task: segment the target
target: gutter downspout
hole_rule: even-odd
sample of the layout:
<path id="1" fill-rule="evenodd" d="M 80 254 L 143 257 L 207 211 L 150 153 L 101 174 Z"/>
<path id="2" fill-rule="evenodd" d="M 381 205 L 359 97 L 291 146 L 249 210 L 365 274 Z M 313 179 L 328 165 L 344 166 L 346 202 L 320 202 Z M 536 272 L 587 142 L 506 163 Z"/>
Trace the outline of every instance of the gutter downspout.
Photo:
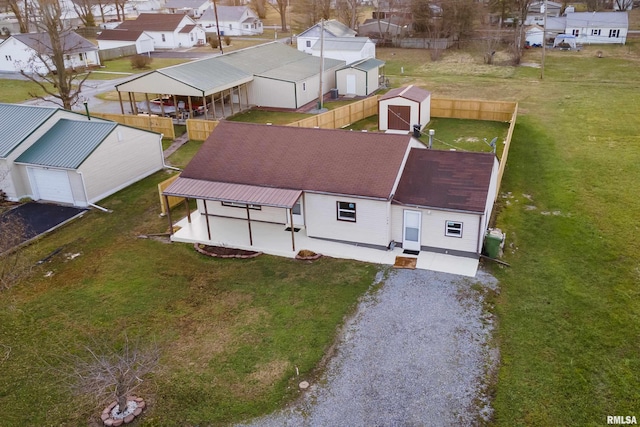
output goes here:
<path id="1" fill-rule="evenodd" d="M 481 252 L 483 243 L 483 237 L 484 237 L 482 228 L 484 214 L 480 214 L 482 215 L 479 215 L 478 238 L 477 252 L 478 256 Z"/>
<path id="2" fill-rule="evenodd" d="M 161 155 L 163 168 L 165 168 L 182 172 L 182 169 L 168 165 L 165 162 L 164 154 Z M 163 151 L 162 144 L 162 140 L 164 136 L 161 132 L 159 139 L 159 142 L 161 154 Z"/>
<path id="3" fill-rule="evenodd" d="M 82 171 L 76 171 L 80 176 L 81 178 L 83 190 L 87 204 L 88 206 L 93 207 L 107 213 L 112 213 L 113 211 L 111 210 L 100 206 L 89 202 L 88 194 L 87 193 L 85 180 Z"/>

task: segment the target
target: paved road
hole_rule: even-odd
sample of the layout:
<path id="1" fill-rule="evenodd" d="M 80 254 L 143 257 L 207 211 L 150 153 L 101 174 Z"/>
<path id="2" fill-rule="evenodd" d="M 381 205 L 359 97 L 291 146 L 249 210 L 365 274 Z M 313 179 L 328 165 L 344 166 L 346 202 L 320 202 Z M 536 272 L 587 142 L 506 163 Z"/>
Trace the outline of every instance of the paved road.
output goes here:
<path id="1" fill-rule="evenodd" d="M 242 425 L 248 427 L 416 426 L 474 426 L 490 418 L 492 411 L 485 384 L 489 367 L 495 368 L 499 356 L 491 344 L 492 316 L 483 309 L 483 293 L 472 288 L 494 289 L 498 283 L 493 277 L 481 271 L 473 278 L 422 270 L 394 270 L 381 288 L 369 294 L 360 304 L 354 317 L 347 322 L 340 342 L 322 377 L 289 408 Z"/>

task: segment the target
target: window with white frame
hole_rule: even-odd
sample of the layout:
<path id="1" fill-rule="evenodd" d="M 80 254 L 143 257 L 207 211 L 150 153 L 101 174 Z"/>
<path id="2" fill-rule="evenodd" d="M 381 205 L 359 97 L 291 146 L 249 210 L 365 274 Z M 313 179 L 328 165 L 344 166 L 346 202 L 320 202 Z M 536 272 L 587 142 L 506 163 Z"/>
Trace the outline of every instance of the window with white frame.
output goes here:
<path id="1" fill-rule="evenodd" d="M 309 48 L 311 47 L 311 42 L 312 41 L 308 40 L 306 42 L 306 47 Z"/>
<path id="2" fill-rule="evenodd" d="M 337 219 L 341 221 L 356 222 L 356 204 L 351 202 L 343 202 L 337 201 Z"/>
<path id="3" fill-rule="evenodd" d="M 226 207 L 241 208 L 245 209 L 247 208 L 247 204 L 240 203 L 236 202 L 227 202 L 223 201 L 222 200 L 221 205 Z M 259 205 L 250 204 L 249 203 L 248 208 L 254 210 L 261 210 L 261 206 Z"/>
<path id="4" fill-rule="evenodd" d="M 190 33 L 190 41 L 193 42 L 194 40 L 194 34 L 192 33 Z"/>
<path id="5" fill-rule="evenodd" d="M 611 38 L 615 38 L 619 37 L 620 30 L 618 29 L 611 29 L 609 32 L 609 37 Z"/>
<path id="6" fill-rule="evenodd" d="M 600 36 L 601 34 L 601 29 L 592 29 L 591 31 L 591 35 L 594 36 Z"/>
<path id="7" fill-rule="evenodd" d="M 302 90 L 305 91 L 306 91 L 306 82 L 303 82 L 302 85 Z"/>
<path id="8" fill-rule="evenodd" d="M 579 36 L 580 30 L 578 29 L 573 29 L 572 31 L 572 35 L 577 36 L 575 37 Z"/>
<path id="9" fill-rule="evenodd" d="M 162 42 L 166 42 L 166 39 L 165 34 L 161 34 L 161 36 Z"/>
<path id="10" fill-rule="evenodd" d="M 454 237 L 462 237 L 463 225 L 463 223 L 458 221 L 446 221 L 445 230 L 445 236 Z"/>

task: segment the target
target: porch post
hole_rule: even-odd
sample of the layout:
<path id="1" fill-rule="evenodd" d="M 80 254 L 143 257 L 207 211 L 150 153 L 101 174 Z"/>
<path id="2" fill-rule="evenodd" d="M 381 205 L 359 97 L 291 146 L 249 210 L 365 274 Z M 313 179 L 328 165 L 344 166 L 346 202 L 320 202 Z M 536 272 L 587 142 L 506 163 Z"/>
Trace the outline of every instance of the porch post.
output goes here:
<path id="1" fill-rule="evenodd" d="M 208 109 L 206 103 L 206 97 L 203 92 L 203 106 L 204 110 L 205 120 L 208 120 Z"/>
<path id="2" fill-rule="evenodd" d="M 189 118 L 193 118 L 193 109 L 191 96 L 188 96 L 189 115 Z"/>
<path id="3" fill-rule="evenodd" d="M 233 88 L 234 87 L 230 88 L 230 102 L 231 112 L 232 116 L 234 114 L 233 99 Z"/>
<path id="4" fill-rule="evenodd" d="M 207 206 L 207 200 L 205 199 L 203 199 L 204 206 L 205 218 L 207 229 L 208 235 L 208 239 L 211 240 L 211 233 L 210 228 L 208 211 Z"/>
<path id="5" fill-rule="evenodd" d="M 135 92 L 129 92 L 130 101 L 132 104 L 132 114 L 136 115 L 138 114 L 138 110 L 135 97 Z"/>
<path id="6" fill-rule="evenodd" d="M 250 240 L 250 246 L 253 246 L 252 232 L 250 216 L 249 204 L 247 202 L 246 206 L 246 210 L 248 223 L 249 236 Z"/>
<path id="7" fill-rule="evenodd" d="M 175 117 L 177 120 L 180 116 L 179 115 L 177 99 L 175 94 L 172 94 L 173 103 L 174 109 Z"/>
<path id="8" fill-rule="evenodd" d="M 166 212 L 169 224 L 170 235 L 173 235 L 173 226 L 172 222 L 171 213 L 169 202 L 169 197 L 166 195 L 164 195 L 165 204 Z"/>
<path id="9" fill-rule="evenodd" d="M 291 208 L 289 209 L 290 219 L 291 232 L 292 244 L 292 249 L 295 253 L 295 232 L 293 218 L 293 208 Z"/>
<path id="10" fill-rule="evenodd" d="M 159 94 L 160 102 L 161 111 L 162 117 L 166 117 L 165 116 L 164 100 L 162 94 Z"/>
<path id="11" fill-rule="evenodd" d="M 224 118 L 226 117 L 225 112 L 224 95 L 224 91 L 221 92 L 221 97 L 222 113 L 222 117 Z"/>
<path id="12" fill-rule="evenodd" d="M 191 223 L 190 209 L 189 206 L 189 200 L 188 198 L 184 198 L 184 202 L 187 213 L 188 223 Z"/>
<path id="13" fill-rule="evenodd" d="M 216 120 L 217 113 L 216 115 L 215 101 L 214 94 L 211 95 L 212 105 L 212 112 L 213 120 Z"/>
<path id="14" fill-rule="evenodd" d="M 151 130 L 153 129 L 151 121 L 151 112 L 150 103 L 148 95 L 149 94 L 145 92 L 145 101 L 146 99 L 148 122 L 149 130 Z"/>
<path id="15" fill-rule="evenodd" d="M 122 99 L 121 93 L 122 92 L 118 91 L 119 105 L 120 103 L 121 114 L 124 115 L 124 109 Z"/>

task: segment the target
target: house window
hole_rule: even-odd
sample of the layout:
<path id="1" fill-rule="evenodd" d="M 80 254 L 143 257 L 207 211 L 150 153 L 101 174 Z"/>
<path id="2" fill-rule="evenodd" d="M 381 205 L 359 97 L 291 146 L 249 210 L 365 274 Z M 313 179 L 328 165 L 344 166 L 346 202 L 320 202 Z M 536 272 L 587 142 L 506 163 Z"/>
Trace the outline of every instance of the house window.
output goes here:
<path id="1" fill-rule="evenodd" d="M 577 36 L 575 37 L 579 36 L 580 31 L 579 29 L 576 29 L 572 30 L 572 35 Z"/>
<path id="2" fill-rule="evenodd" d="M 445 235 L 451 237 L 462 237 L 463 222 L 453 221 L 446 221 L 445 231 Z"/>
<path id="3" fill-rule="evenodd" d="M 83 54 L 81 53 L 79 53 L 79 58 L 81 62 L 83 59 Z"/>
<path id="4" fill-rule="evenodd" d="M 192 43 L 194 41 L 194 37 L 193 33 L 190 33 L 190 39 Z"/>
<path id="5" fill-rule="evenodd" d="M 229 29 L 233 29 L 233 25 L 231 23 L 229 26 Z"/>
<path id="6" fill-rule="evenodd" d="M 302 85 L 302 90 L 305 91 L 306 91 L 306 82 L 303 82 Z"/>
<path id="7" fill-rule="evenodd" d="M 166 42 L 166 39 L 165 34 L 161 34 L 161 36 L 162 42 Z"/>
<path id="8" fill-rule="evenodd" d="M 620 30 L 618 29 L 611 29 L 609 32 L 609 37 L 612 38 L 618 38 Z"/>
<path id="9" fill-rule="evenodd" d="M 306 47 L 309 48 L 311 47 L 311 42 L 312 41 L 308 40 L 306 42 Z"/>
<path id="10" fill-rule="evenodd" d="M 10 55 L 5 55 L 5 59 L 8 61 L 11 61 L 12 59 Z"/>
<path id="11" fill-rule="evenodd" d="M 247 205 L 242 203 L 234 202 L 227 202 L 223 201 L 221 202 L 222 206 L 228 207 L 241 208 L 246 209 Z M 253 210 L 261 210 L 261 206 L 259 205 L 249 204 L 248 207 Z"/>
<path id="12" fill-rule="evenodd" d="M 592 29 L 591 31 L 591 35 L 594 36 L 600 36 L 601 34 L 601 29 Z"/>
<path id="13" fill-rule="evenodd" d="M 337 219 L 343 221 L 356 222 L 356 204 L 351 202 L 337 202 Z"/>
<path id="14" fill-rule="evenodd" d="M 67 55 L 65 56 L 67 61 L 70 61 L 71 57 L 70 59 L 70 55 Z"/>

